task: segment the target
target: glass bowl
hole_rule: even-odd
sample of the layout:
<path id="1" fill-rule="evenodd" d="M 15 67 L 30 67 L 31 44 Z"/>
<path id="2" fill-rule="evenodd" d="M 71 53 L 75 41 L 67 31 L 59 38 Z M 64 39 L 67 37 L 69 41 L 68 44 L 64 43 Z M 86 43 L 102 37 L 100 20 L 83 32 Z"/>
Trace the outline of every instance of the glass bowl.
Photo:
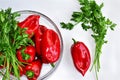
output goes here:
<path id="1" fill-rule="evenodd" d="M 57 62 L 54 63 L 55 67 L 53 67 L 49 64 L 43 64 L 41 72 L 39 78 L 38 76 L 38 80 L 43 80 L 48 78 L 56 69 L 59 65 L 62 57 L 63 52 L 62 54 L 63 50 L 63 40 L 60 32 L 57 26 L 50 18 L 43 14 L 39 12 L 28 10 L 23 10 L 21 11 L 15 11 L 19 13 L 20 13 L 20 17 L 17 18 L 18 21 L 22 21 L 27 17 L 30 15 L 35 15 L 33 14 L 38 15 L 40 15 L 39 23 L 42 25 L 46 26 L 48 29 L 52 29 L 57 32 L 58 35 L 60 40 L 61 48 L 61 52 L 60 57 Z M 27 80 L 27 79 L 24 75 L 23 77 L 22 75 L 21 80 Z"/>

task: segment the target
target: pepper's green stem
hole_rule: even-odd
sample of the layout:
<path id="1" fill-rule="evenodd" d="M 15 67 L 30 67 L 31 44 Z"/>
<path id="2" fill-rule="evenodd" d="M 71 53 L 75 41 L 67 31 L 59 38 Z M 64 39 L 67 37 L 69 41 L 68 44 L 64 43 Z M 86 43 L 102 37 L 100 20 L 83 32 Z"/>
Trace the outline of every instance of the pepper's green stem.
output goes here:
<path id="1" fill-rule="evenodd" d="M 32 71 L 27 71 L 26 73 L 27 77 L 32 78 L 34 77 L 34 72 Z"/>
<path id="2" fill-rule="evenodd" d="M 55 65 L 54 63 L 53 63 L 50 64 L 54 69 Z"/>
<path id="3" fill-rule="evenodd" d="M 24 47 L 21 51 L 22 57 L 24 60 L 28 60 L 30 57 L 30 55 L 25 53 L 25 51 L 24 53 L 25 49 Z"/>
<path id="4" fill-rule="evenodd" d="M 77 42 L 73 37 L 72 39 L 75 45 L 76 41 Z"/>

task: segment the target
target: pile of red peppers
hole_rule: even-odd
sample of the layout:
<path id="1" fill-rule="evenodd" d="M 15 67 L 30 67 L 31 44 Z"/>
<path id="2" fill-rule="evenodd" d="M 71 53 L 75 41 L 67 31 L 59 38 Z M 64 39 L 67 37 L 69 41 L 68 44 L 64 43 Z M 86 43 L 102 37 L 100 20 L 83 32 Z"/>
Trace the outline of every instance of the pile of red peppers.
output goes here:
<path id="1" fill-rule="evenodd" d="M 20 76 L 25 75 L 28 79 L 29 80 L 37 80 L 37 79 L 40 75 L 43 63 L 44 64 L 52 64 L 58 60 L 60 56 L 60 40 L 58 35 L 54 30 L 50 29 L 49 30 L 46 26 L 42 25 L 39 23 L 40 17 L 39 15 L 30 15 L 24 20 L 18 23 L 18 26 L 21 28 L 25 29 L 25 32 L 28 36 L 28 38 L 32 39 L 32 40 L 34 44 L 30 44 L 26 46 L 22 46 L 16 51 L 16 55 L 17 59 L 23 64 L 18 66 L 19 70 Z M 74 43 L 71 47 L 71 54 L 74 65 L 77 70 L 84 76 L 87 71 L 89 68 L 91 61 L 90 53 L 89 50 L 86 45 L 82 42 L 78 41 L 75 41 L 73 38 Z M 15 74 L 13 73 L 11 72 L 11 74 Z"/>
<path id="2" fill-rule="evenodd" d="M 29 45 L 25 47 L 21 47 L 21 48 L 17 50 L 17 56 L 18 60 L 24 63 L 29 63 L 29 64 L 24 66 L 20 67 L 20 75 L 21 75 L 25 74 L 29 80 L 37 80 L 37 79 L 40 74 L 42 68 L 42 64 L 45 63 L 51 63 L 51 64 L 55 62 L 59 59 L 60 55 L 60 42 L 59 38 L 57 34 L 54 30 L 50 29 L 49 30 L 46 26 L 42 25 L 39 24 L 39 20 L 40 16 L 38 15 L 30 15 L 23 21 L 19 23 L 18 22 L 19 27 L 24 28 L 26 28 L 26 32 L 29 36 L 29 38 L 32 38 L 34 43 L 35 43 L 35 46 L 31 45 Z M 71 54 L 74 65 L 77 70 L 84 76 L 88 69 L 89 69 L 91 61 L 90 53 L 88 48 L 87 47 L 83 42 L 77 41 L 76 42 L 73 38 L 74 43 L 71 47 Z M 37 59 L 34 58 L 38 57 L 37 58 Z M 24 69 L 26 70 L 21 70 Z"/>
<path id="3" fill-rule="evenodd" d="M 54 30 L 50 29 L 49 29 L 45 26 L 44 25 L 40 25 L 39 21 L 40 17 L 39 15 L 31 15 L 29 16 L 24 20 L 23 21 L 18 23 L 18 25 L 20 28 L 24 28 L 26 29 L 25 33 L 28 34 L 29 38 L 33 39 L 34 45 L 22 46 L 15 52 L 17 52 L 16 55 L 19 61 L 23 63 L 23 65 L 19 66 L 20 73 L 21 77 L 22 75 L 26 75 L 28 79 L 29 80 L 37 80 L 37 79 L 40 75 L 41 70 L 44 63 L 47 64 L 49 63 L 52 64 L 58 60 L 60 56 L 60 40 L 58 35 Z"/>

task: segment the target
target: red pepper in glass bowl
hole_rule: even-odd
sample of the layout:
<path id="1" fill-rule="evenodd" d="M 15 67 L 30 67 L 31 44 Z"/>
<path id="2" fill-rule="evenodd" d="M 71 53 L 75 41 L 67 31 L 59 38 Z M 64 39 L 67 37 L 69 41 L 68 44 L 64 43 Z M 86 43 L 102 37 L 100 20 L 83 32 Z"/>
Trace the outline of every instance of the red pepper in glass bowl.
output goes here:
<path id="1" fill-rule="evenodd" d="M 40 27 L 36 30 L 34 38 L 36 50 L 37 55 L 40 56 L 41 56 L 41 52 L 42 54 L 41 50 L 42 52 L 41 48 L 43 35 L 44 33 L 47 29 L 45 26 L 41 25 L 38 26 Z"/>
<path id="2" fill-rule="evenodd" d="M 38 15 L 32 15 L 28 16 L 24 21 L 18 23 L 18 26 L 21 28 L 26 28 L 27 29 L 26 32 L 29 36 L 30 37 L 32 37 L 35 33 L 37 29 L 39 26 L 39 20 L 40 16 Z"/>
<path id="3" fill-rule="evenodd" d="M 59 38 L 57 34 L 54 30 L 50 29 L 48 29 L 44 32 L 42 42 L 42 55 L 41 53 L 42 57 L 41 55 L 43 62 L 44 63 L 53 63 L 57 61 L 59 59 L 60 55 L 60 42 Z"/>
<path id="4" fill-rule="evenodd" d="M 40 60 L 36 60 L 32 62 L 26 66 L 25 67 L 25 75 L 27 76 L 28 80 L 37 80 L 37 79 L 40 75 L 40 74 L 42 67 L 42 62 Z"/>
<path id="5" fill-rule="evenodd" d="M 27 62 L 25 63 L 31 62 L 35 59 L 35 55 L 36 51 L 35 53 L 35 47 L 31 45 L 25 47 L 23 47 L 19 49 L 18 49 L 16 54 L 17 58 L 20 62 Z"/>
<path id="6" fill-rule="evenodd" d="M 53 32 L 56 36 L 57 35 L 58 42 L 57 45 L 59 45 L 58 48 L 58 54 L 57 52 L 58 56 L 51 62 L 48 63 L 54 63 L 55 66 L 53 67 L 49 64 L 45 64 L 45 66 L 43 62 L 42 65 L 41 71 L 39 77 L 37 74 L 38 79 L 37 77 L 38 80 L 42 80 L 48 78 L 57 68 L 58 67 L 62 57 L 63 45 L 63 40 L 60 32 L 57 26 L 50 18 L 43 14 L 39 12 L 27 10 L 23 10 L 21 11 L 17 11 L 20 15 L 21 16 L 16 19 L 21 23 L 17 24 L 20 26 L 18 27 L 24 28 L 22 27 L 27 28 L 26 31 L 26 32 L 29 36 L 30 39 L 34 38 L 33 39 L 33 41 L 35 45 L 35 49 L 36 53 L 35 55 L 40 55 L 36 57 L 35 58 L 31 63 L 30 61 L 30 64 L 39 59 L 40 60 L 42 61 L 43 53 L 41 46 L 44 46 L 42 45 L 46 42 L 44 42 L 46 38 L 43 36 L 46 35 L 46 30 L 48 34 L 49 30 Z M 26 80 L 25 76 L 23 76 L 22 75 L 21 80 Z M 45 58 L 45 55 L 44 57 L 45 61 L 48 61 L 46 62 L 51 61 L 46 59 L 48 58 Z M 28 74 L 28 77 L 30 73 L 31 75 L 31 72 L 29 73 L 30 72 L 25 73 Z M 46 45 L 49 44 L 50 44 L 48 41 Z M 36 17 L 33 16 L 36 15 Z M 25 66 L 27 65 L 26 63 Z M 30 17 L 30 21 L 29 19 Z M 38 24 L 39 22 L 39 26 Z M 46 69 L 47 67 L 47 71 Z M 37 78 L 33 78 L 35 79 Z M 29 66 L 29 63 L 28 64 Z"/>

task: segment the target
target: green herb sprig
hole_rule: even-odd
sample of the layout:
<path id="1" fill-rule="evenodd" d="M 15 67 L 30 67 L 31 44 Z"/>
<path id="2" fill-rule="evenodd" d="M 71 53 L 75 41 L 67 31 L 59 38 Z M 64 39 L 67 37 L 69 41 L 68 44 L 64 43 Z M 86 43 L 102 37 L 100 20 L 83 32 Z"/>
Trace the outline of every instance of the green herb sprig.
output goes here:
<path id="1" fill-rule="evenodd" d="M 16 50 L 20 48 L 21 46 L 25 46 L 31 44 L 33 44 L 32 40 L 29 37 L 28 39 L 28 35 L 25 33 L 25 29 L 21 29 L 17 24 L 18 24 L 18 21 L 15 19 L 20 16 L 20 14 L 16 12 L 13 12 L 12 14 L 11 8 L 9 8 L 5 10 L 2 9 L 0 12 L 0 66 L 3 66 L 6 70 L 5 69 L 5 74 L 3 75 L 3 79 L 1 80 L 10 80 L 10 74 L 12 69 L 13 71 L 13 75 L 19 79 L 17 80 L 20 80 L 20 76 L 18 66 L 22 65 L 22 63 L 18 61 L 17 57 L 16 56 Z"/>
<path id="2" fill-rule="evenodd" d="M 117 24 L 115 24 L 109 19 L 104 16 L 103 15 L 101 10 L 103 6 L 103 3 L 99 5 L 97 4 L 95 0 L 78 0 L 81 6 L 80 11 L 73 12 L 71 20 L 71 22 L 67 23 L 62 22 L 60 23 L 62 27 L 62 28 L 70 30 L 74 28 L 76 24 L 77 25 L 79 23 L 81 23 L 82 28 L 86 31 L 89 29 L 91 29 L 93 33 L 92 34 L 91 36 L 94 38 L 96 45 L 95 50 L 94 61 L 91 69 L 91 71 L 93 67 L 94 67 L 96 74 L 96 76 L 97 80 L 98 80 L 97 72 L 98 73 L 100 69 L 100 56 L 102 52 L 102 48 L 103 44 L 107 42 L 105 39 L 105 35 L 106 35 L 109 28 L 112 30 L 114 30 L 114 29 L 116 25 Z"/>

